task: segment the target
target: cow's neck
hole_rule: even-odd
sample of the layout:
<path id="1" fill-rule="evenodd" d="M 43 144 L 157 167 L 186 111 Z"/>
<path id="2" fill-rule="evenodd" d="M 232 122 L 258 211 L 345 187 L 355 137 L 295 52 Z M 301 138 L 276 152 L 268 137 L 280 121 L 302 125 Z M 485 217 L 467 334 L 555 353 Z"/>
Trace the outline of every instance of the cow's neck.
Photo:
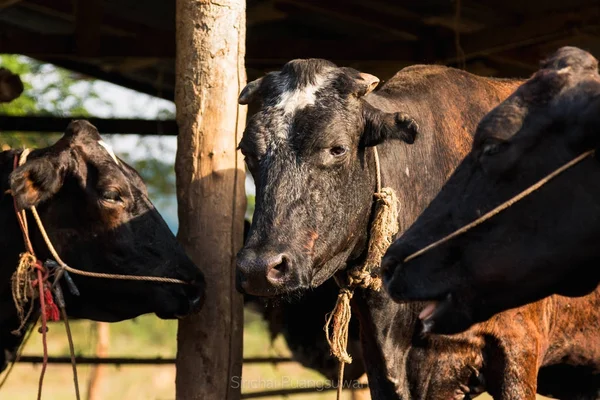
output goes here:
<path id="1" fill-rule="evenodd" d="M 414 303 L 410 304 L 398 304 L 392 301 L 383 288 L 377 292 L 370 289 L 358 289 L 352 300 L 354 318 L 359 318 L 361 330 L 361 340 L 368 377 L 374 399 L 409 399 L 407 372 L 407 360 L 416 326 L 419 305 Z M 411 195 L 407 195 L 402 192 L 402 180 L 406 180 L 406 173 L 411 174 L 407 168 L 401 168 L 402 173 L 398 173 L 398 166 L 406 165 L 408 153 L 412 149 L 406 144 L 399 142 L 392 142 L 377 146 L 381 163 L 382 184 L 393 188 L 399 197 L 401 210 L 399 214 L 401 230 L 406 228 L 406 215 L 403 206 Z M 389 170 L 386 166 L 395 165 L 394 170 Z"/>
<path id="2" fill-rule="evenodd" d="M 361 340 L 363 351 L 363 356 L 371 390 L 374 399 L 409 399 L 407 372 L 407 360 L 415 326 L 416 308 L 411 304 L 397 304 L 390 300 L 384 291 L 376 292 L 370 289 L 359 289 L 353 299 L 353 311 L 360 320 Z"/>
<path id="3" fill-rule="evenodd" d="M 368 377 L 374 399 L 411 399 L 407 370 L 414 336 L 419 334 L 420 324 L 417 317 L 423 305 L 419 303 L 399 304 L 392 301 L 383 288 L 378 292 L 368 289 L 360 289 L 353 299 L 353 308 L 360 320 L 361 330 L 361 339 Z M 399 219 L 400 233 L 408 228 L 443 184 L 454 167 L 464 155 L 466 151 L 464 144 L 471 141 L 470 135 L 465 130 L 459 129 L 434 138 L 428 135 L 435 129 L 441 129 L 425 116 L 423 122 L 424 134 L 429 137 L 418 138 L 418 143 L 410 145 L 400 141 L 390 141 L 378 146 L 378 152 L 380 156 L 382 187 L 391 187 L 396 191 L 399 201 Z M 418 115 L 421 111 L 417 105 L 406 102 L 395 104 L 393 99 L 372 95 L 367 99 L 373 106 L 388 112 L 402 111 L 412 115 Z M 436 160 L 435 164 L 422 160 Z"/>

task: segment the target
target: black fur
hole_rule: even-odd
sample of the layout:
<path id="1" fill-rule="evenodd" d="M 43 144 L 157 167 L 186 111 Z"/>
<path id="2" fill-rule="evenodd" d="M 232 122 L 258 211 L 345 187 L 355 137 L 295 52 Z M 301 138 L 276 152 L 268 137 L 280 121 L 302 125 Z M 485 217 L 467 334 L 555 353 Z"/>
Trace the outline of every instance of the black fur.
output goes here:
<path id="1" fill-rule="evenodd" d="M 529 303 L 555 293 L 573 296 L 586 294 L 595 289 L 600 279 L 600 253 L 596 242 L 600 236 L 600 167 L 597 160 L 591 158 L 570 169 L 525 199 L 479 226 L 406 264 L 400 263 L 405 256 L 464 225 L 530 186 L 546 175 L 587 150 L 598 147 L 600 122 L 600 79 L 597 62 L 588 52 L 572 47 L 563 47 L 541 64 L 542 68 L 505 101 L 484 117 L 478 127 L 472 149 L 440 192 L 410 229 L 389 248 L 386 257 L 386 288 L 396 300 L 417 300 L 440 299 L 452 293 L 452 302 L 446 312 L 436 316 L 431 322 L 435 332 L 458 332 L 501 311 Z"/>
<path id="2" fill-rule="evenodd" d="M 203 295 L 204 279 L 202 273 L 190 260 L 148 198 L 146 188 L 137 172 L 120 159 L 118 165 L 98 142 L 100 136 L 95 127 L 85 121 L 73 121 L 64 136 L 53 146 L 32 151 L 25 165 L 13 170 L 13 160 L 20 153 L 12 150 L 0 153 L 0 239 L 0 243 L 4 251 L 0 263 L 0 281 L 3 285 L 0 291 L 0 347 L 11 352 L 21 339 L 10 334 L 18 325 L 10 288 L 10 277 L 16 268 L 19 255 L 25 248 L 13 206 L 13 194 L 20 207 L 36 206 L 50 238 L 61 257 L 68 265 L 89 271 L 121 274 L 171 277 L 193 282 L 190 286 L 89 278 L 76 275 L 72 276 L 82 295 L 75 298 L 65 286 L 67 311 L 70 316 L 104 321 L 117 321 L 131 318 L 146 313 L 154 313 L 164 318 L 171 318 L 188 313 L 199 306 Z M 31 217 L 28 224 L 36 256 L 42 260 L 52 258 L 34 221 Z"/>

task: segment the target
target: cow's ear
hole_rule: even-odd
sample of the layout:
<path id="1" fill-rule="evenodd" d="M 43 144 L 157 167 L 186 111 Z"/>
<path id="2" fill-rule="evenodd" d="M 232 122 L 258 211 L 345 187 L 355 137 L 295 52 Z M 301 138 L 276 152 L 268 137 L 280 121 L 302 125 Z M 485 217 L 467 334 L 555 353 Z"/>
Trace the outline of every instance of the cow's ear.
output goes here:
<path id="1" fill-rule="evenodd" d="M 10 185 L 12 194 L 15 198 L 18 209 L 26 209 L 39 204 L 49 199 L 59 191 L 63 184 L 66 172 L 66 168 L 60 165 L 59 157 L 54 157 L 44 156 L 44 157 L 33 159 L 27 162 L 13 171 L 10 176 Z"/>
<path id="2" fill-rule="evenodd" d="M 262 77 L 248 83 L 241 92 L 238 99 L 238 103 L 242 105 L 246 105 L 251 103 L 256 99 L 259 88 L 263 78 Z"/>
<path id="3" fill-rule="evenodd" d="M 364 129 L 361 143 L 365 146 L 375 146 L 391 139 L 401 140 L 409 144 L 413 144 L 420 128 L 414 118 L 407 114 L 402 112 L 390 113 L 383 112 L 365 103 L 363 111 L 364 123 Z"/>
<path id="4" fill-rule="evenodd" d="M 357 94 L 359 97 L 367 94 L 371 92 L 376 88 L 380 81 L 380 79 L 373 75 L 366 73 L 362 72 L 358 74 L 357 84 L 358 82 L 358 89 L 359 87 Z"/>

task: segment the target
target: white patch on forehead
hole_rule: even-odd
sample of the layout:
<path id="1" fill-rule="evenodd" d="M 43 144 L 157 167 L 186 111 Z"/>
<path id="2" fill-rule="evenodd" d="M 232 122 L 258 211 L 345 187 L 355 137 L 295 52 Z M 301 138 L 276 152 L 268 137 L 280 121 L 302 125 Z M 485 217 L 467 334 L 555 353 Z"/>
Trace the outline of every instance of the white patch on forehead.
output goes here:
<path id="1" fill-rule="evenodd" d="M 328 80 L 330 74 L 323 74 L 317 76 L 314 84 L 310 84 L 300 89 L 286 90 L 280 95 L 279 100 L 275 107 L 283 110 L 285 114 L 290 114 L 316 103 L 316 92 L 323 87 Z"/>
<path id="2" fill-rule="evenodd" d="M 118 160 L 113 150 L 110 145 L 103 141 L 104 140 L 99 140 L 98 143 L 101 146 L 106 150 L 117 165 L 119 164 Z"/>

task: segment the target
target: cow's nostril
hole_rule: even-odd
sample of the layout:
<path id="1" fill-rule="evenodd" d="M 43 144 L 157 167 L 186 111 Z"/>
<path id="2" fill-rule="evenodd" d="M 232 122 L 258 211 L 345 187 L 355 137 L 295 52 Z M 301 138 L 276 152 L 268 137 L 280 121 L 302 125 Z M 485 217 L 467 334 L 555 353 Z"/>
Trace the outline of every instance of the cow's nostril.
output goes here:
<path id="1" fill-rule="evenodd" d="M 279 254 L 275 256 L 268 260 L 267 267 L 267 278 L 270 282 L 275 283 L 280 283 L 285 277 L 290 269 L 290 257 L 285 254 Z"/>
<path id="2" fill-rule="evenodd" d="M 398 263 L 395 257 L 389 256 L 385 256 L 387 257 L 384 257 L 381 263 L 381 270 L 384 281 L 389 281 L 392 277 L 394 273 L 395 269 L 398 265 Z"/>

